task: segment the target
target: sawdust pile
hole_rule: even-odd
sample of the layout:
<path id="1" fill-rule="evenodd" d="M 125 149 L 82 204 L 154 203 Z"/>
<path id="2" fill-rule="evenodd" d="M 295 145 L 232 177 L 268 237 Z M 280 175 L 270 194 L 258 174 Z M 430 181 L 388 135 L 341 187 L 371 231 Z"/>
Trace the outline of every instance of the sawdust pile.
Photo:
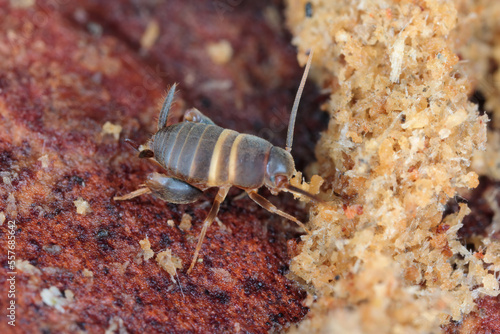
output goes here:
<path id="1" fill-rule="evenodd" d="M 311 306 L 310 316 L 298 327 L 298 332 L 385 333 L 439 332 L 441 326 L 474 310 L 474 299 L 485 295 L 496 296 L 500 290 L 494 272 L 500 269 L 500 245 L 488 239 L 482 240 L 483 253 L 470 251 L 456 239 L 462 219 L 470 210 L 462 203 L 459 212 L 442 218 L 446 203 L 461 189 L 478 186 L 478 175 L 471 168 L 473 153 L 486 148 L 488 117 L 479 114 L 477 105 L 468 100 L 479 80 L 473 67 L 464 65 L 457 54 L 467 55 L 467 44 L 475 33 L 464 34 L 466 26 L 476 28 L 497 22 L 481 23 L 469 11 L 477 8 L 464 1 L 322 1 L 288 0 L 287 19 L 304 64 L 306 49 L 314 48 L 313 77 L 319 86 L 332 94 L 325 108 L 331 117 L 328 128 L 317 147 L 318 171 L 325 180 L 324 191 L 338 194 L 342 200 L 318 208 L 309 223 L 314 235 L 304 237 L 301 253 L 292 260 L 291 269 L 296 278 L 312 286 L 317 299 Z M 500 104 L 493 102 L 487 93 L 488 104 L 499 118 Z M 477 157 L 479 165 L 487 165 L 484 159 Z"/>
<path id="2" fill-rule="evenodd" d="M 456 40 L 464 41 L 457 51 L 464 60 L 462 66 L 467 73 L 469 79 L 476 88 L 476 93 L 472 96 L 472 100 L 480 101 L 484 98 L 484 109 L 492 114 L 488 134 L 487 147 L 485 151 L 476 152 L 473 162 L 473 168 L 480 174 L 487 175 L 500 181 L 500 57 L 500 1 L 486 0 L 472 1 L 462 0 L 458 2 L 460 28 L 455 32 Z M 484 96 L 479 95 L 478 92 Z"/>

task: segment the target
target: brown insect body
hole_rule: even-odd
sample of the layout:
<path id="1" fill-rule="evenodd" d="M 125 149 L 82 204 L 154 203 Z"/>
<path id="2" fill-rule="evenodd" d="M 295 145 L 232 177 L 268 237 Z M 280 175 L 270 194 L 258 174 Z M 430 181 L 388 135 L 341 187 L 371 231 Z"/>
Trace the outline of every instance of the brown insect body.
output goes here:
<path id="1" fill-rule="evenodd" d="M 290 153 L 293 136 L 293 127 L 300 97 L 311 62 L 312 53 L 311 51 L 306 67 L 292 110 L 287 139 L 287 150 L 277 147 L 262 138 L 219 127 L 211 120 L 196 109 L 190 109 L 185 113 L 183 122 L 167 126 L 168 114 L 173 101 L 176 85 L 174 84 L 168 93 L 159 116 L 158 129 L 144 148 L 140 150 L 139 157 L 148 158 L 165 170 L 165 174 L 151 173 L 146 180 L 144 187 L 124 196 L 115 197 L 115 200 L 125 200 L 149 193 L 159 198 L 172 203 L 192 203 L 202 195 L 204 190 L 213 187 L 219 188 L 211 209 L 204 222 L 188 273 L 192 270 L 195 264 L 207 230 L 215 218 L 222 202 L 232 185 L 245 190 L 249 197 L 262 207 L 270 211 L 295 222 L 308 232 L 304 225 L 294 217 L 278 209 L 269 201 L 256 192 L 260 187 L 267 186 L 274 195 L 281 191 L 288 191 L 315 198 L 305 192 L 290 185 L 289 180 L 295 172 L 294 162 Z"/>
<path id="2" fill-rule="evenodd" d="M 276 187 L 273 183 L 276 175 L 282 175 L 289 179 L 293 174 L 295 170 L 292 156 L 284 150 L 274 146 L 264 139 L 251 135 L 243 134 L 211 124 L 195 123 L 187 121 L 160 129 L 153 137 L 151 146 L 156 160 L 167 172 L 169 176 L 181 180 L 202 190 L 212 187 L 234 186 L 244 189 L 257 189 L 267 185 L 272 191 Z"/>

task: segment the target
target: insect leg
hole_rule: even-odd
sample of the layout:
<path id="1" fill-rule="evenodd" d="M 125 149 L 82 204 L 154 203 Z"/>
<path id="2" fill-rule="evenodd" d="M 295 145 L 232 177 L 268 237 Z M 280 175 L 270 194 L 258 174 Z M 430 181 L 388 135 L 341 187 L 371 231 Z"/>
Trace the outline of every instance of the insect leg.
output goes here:
<path id="1" fill-rule="evenodd" d="M 147 179 L 143 187 L 123 196 L 117 196 L 113 199 L 118 201 L 127 200 L 146 194 L 151 194 L 156 197 L 170 203 L 181 204 L 185 204 L 194 202 L 202 196 L 203 192 L 197 188 L 177 179 L 155 172 L 148 175 Z"/>
<path id="2" fill-rule="evenodd" d="M 184 120 L 187 121 L 197 123 L 202 123 L 211 125 L 215 125 L 215 123 L 209 118 L 203 114 L 197 109 L 196 108 L 192 108 L 188 110 L 187 110 L 184 115 Z"/>
<path id="3" fill-rule="evenodd" d="M 128 194 L 121 196 L 116 196 L 113 198 L 115 201 L 119 201 L 128 200 L 142 195 L 151 193 L 151 191 L 149 188 L 145 187 L 141 188 L 140 188 Z"/>
<path id="4" fill-rule="evenodd" d="M 252 190 L 251 191 L 247 191 L 248 194 L 251 199 L 255 201 L 258 205 L 271 212 L 279 215 L 292 221 L 296 223 L 300 226 L 310 235 L 310 231 L 306 228 L 304 224 L 294 217 L 280 210 L 265 198 L 260 195 L 256 192 L 257 191 Z"/>
<path id="5" fill-rule="evenodd" d="M 204 238 L 207 230 L 215 218 L 219 210 L 220 205 L 224 200 L 230 188 L 231 187 L 220 187 L 213 204 L 212 207 L 204 221 L 202 229 L 199 236 L 198 241 L 193 258 L 190 266 L 187 272 L 189 274 L 193 268 L 197 260 L 199 252 L 203 243 Z"/>
<path id="6" fill-rule="evenodd" d="M 185 204 L 194 202 L 202 196 L 203 192 L 197 188 L 183 181 L 155 172 L 150 174 L 149 174 L 145 184 L 146 186 L 154 196 L 170 203 L 181 204 Z"/>

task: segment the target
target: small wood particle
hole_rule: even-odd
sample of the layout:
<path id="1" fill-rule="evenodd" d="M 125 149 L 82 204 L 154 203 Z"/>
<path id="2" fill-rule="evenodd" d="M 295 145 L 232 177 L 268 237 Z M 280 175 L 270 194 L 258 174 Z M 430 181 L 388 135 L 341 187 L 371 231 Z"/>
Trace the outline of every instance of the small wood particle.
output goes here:
<path id="1" fill-rule="evenodd" d="M 176 274 L 176 270 L 182 268 L 182 263 L 181 259 L 177 257 L 172 255 L 172 253 L 170 249 L 166 249 L 166 250 L 157 254 L 156 258 L 157 264 L 170 274 L 171 278 L 174 283 L 176 282 L 174 278 Z"/>
<path id="2" fill-rule="evenodd" d="M 126 328 L 123 321 L 120 317 L 114 316 L 109 321 L 109 327 L 106 329 L 105 334 L 115 334 L 117 333 L 122 334 L 126 334 L 127 332 Z"/>
<path id="3" fill-rule="evenodd" d="M 125 274 L 126 270 L 128 267 L 130 263 L 130 261 L 127 261 L 123 263 L 115 262 L 111 264 L 118 270 L 118 271 L 121 275 Z"/>
<path id="4" fill-rule="evenodd" d="M 14 8 L 27 8 L 31 7 L 35 5 L 35 0 L 10 0 L 10 6 Z"/>
<path id="5" fill-rule="evenodd" d="M 209 56 L 212 61 L 216 64 L 221 65 L 228 63 L 231 59 L 233 55 L 233 49 L 229 41 L 225 40 L 222 40 L 218 42 L 209 43 L 206 48 Z"/>
<path id="6" fill-rule="evenodd" d="M 167 221 L 167 225 L 171 227 L 174 227 L 175 225 L 175 224 L 174 220 L 170 219 Z"/>
<path id="7" fill-rule="evenodd" d="M 43 250 L 53 255 L 59 254 L 60 253 L 62 249 L 61 246 L 56 244 L 51 244 L 53 245 L 46 245 L 42 247 Z"/>
<path id="8" fill-rule="evenodd" d="M 499 285 L 499 283 L 495 276 L 491 274 L 488 274 L 483 277 L 482 282 L 485 289 L 488 290 L 489 294 L 494 294 L 498 295 Z"/>
<path id="9" fill-rule="evenodd" d="M 1 227 L 6 219 L 6 217 L 4 213 L 5 212 L 0 212 L 0 225 Z"/>
<path id="10" fill-rule="evenodd" d="M 280 14 L 276 6 L 270 5 L 265 8 L 263 13 L 266 21 L 268 24 L 274 31 L 279 32 L 282 26 Z"/>
<path id="11" fill-rule="evenodd" d="M 74 294 L 71 290 L 67 289 L 65 291 L 64 289 L 64 294 L 68 302 L 72 302 L 74 299 Z"/>
<path id="12" fill-rule="evenodd" d="M 319 194 L 321 185 L 325 182 L 323 178 L 321 176 L 317 175 L 312 175 L 310 183 L 305 182 L 302 176 L 302 172 L 297 172 L 292 178 L 290 181 L 290 184 L 303 190 L 313 195 Z M 307 199 L 305 197 L 297 195 L 293 196 L 300 197 L 303 199 Z"/>
<path id="13" fill-rule="evenodd" d="M 85 268 L 86 269 L 83 269 L 82 273 L 84 277 L 91 278 L 93 278 L 93 272 Z"/>
<path id="14" fill-rule="evenodd" d="M 73 202 L 76 207 L 77 211 L 78 214 L 85 215 L 92 212 L 92 211 L 88 202 L 84 200 L 80 197 L 80 198 Z"/>
<path id="15" fill-rule="evenodd" d="M 405 43 L 405 38 L 402 34 L 396 41 L 393 46 L 393 51 L 390 56 L 391 68 L 390 78 L 391 82 L 395 83 L 399 82 L 399 77 L 400 77 L 403 60 Z"/>
<path id="16" fill-rule="evenodd" d="M 191 229 L 192 223 L 191 225 L 192 217 L 188 214 L 184 213 L 182 217 L 181 222 L 179 226 L 180 229 L 184 231 L 187 231 Z"/>
<path id="17" fill-rule="evenodd" d="M 40 269 L 34 266 L 26 260 L 17 260 L 16 263 L 16 268 L 17 270 L 29 275 L 33 275 L 37 274 L 40 275 L 41 273 Z"/>
<path id="18" fill-rule="evenodd" d="M 148 25 L 142 36 L 140 41 L 141 47 L 145 50 L 149 50 L 156 42 L 160 34 L 160 27 L 157 21 L 155 20 L 151 20 L 148 24 Z"/>
<path id="19" fill-rule="evenodd" d="M 11 180 L 9 176 L 2 176 L 2 180 L 5 185 L 10 186 L 11 184 Z"/>
<path id="20" fill-rule="evenodd" d="M 7 199 L 7 204 L 6 211 L 9 215 L 11 217 L 15 219 L 17 216 L 17 206 L 15 197 L 13 193 L 10 193 Z"/>
<path id="21" fill-rule="evenodd" d="M 61 292 L 57 287 L 53 286 L 52 286 L 48 289 L 43 289 L 40 294 L 43 302 L 47 305 L 53 307 L 57 310 L 62 313 L 66 312 L 65 311 L 63 307 L 67 305 L 68 304 L 68 300 L 63 296 Z"/>
<path id="22" fill-rule="evenodd" d="M 141 247 L 141 251 L 139 254 L 139 256 L 143 255 L 145 262 L 154 256 L 154 252 L 155 251 L 151 250 L 151 245 L 147 237 L 144 239 L 139 241 L 139 243 Z"/>
<path id="23" fill-rule="evenodd" d="M 43 168 L 47 168 L 49 165 L 49 159 L 48 154 L 46 154 L 42 156 L 37 160 L 41 162 L 42 169 Z"/>
<path id="24" fill-rule="evenodd" d="M 103 125 L 102 132 L 104 134 L 109 134 L 113 135 L 116 141 L 120 140 L 119 139 L 120 134 L 122 130 L 122 127 L 123 126 L 114 124 L 108 121 Z"/>

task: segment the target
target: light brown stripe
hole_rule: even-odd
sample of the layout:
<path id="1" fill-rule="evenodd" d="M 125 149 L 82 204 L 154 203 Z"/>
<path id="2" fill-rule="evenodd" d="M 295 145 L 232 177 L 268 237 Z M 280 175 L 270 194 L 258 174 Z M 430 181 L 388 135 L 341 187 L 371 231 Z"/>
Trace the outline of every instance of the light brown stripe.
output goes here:
<path id="1" fill-rule="evenodd" d="M 228 179 L 229 183 L 234 184 L 235 173 L 237 165 L 238 149 L 239 144 L 241 140 L 244 136 L 244 134 L 239 134 L 234 141 L 231 147 L 231 150 L 229 160 L 228 171 L 229 171 L 228 175 Z"/>
<path id="2" fill-rule="evenodd" d="M 220 135 L 218 139 L 214 148 L 213 155 L 211 160 L 208 178 L 208 183 L 214 185 L 218 184 L 218 176 L 220 168 L 226 168 L 226 166 L 221 166 L 219 161 L 221 156 L 221 152 L 223 145 L 227 138 L 232 132 L 231 130 L 225 129 Z"/>

